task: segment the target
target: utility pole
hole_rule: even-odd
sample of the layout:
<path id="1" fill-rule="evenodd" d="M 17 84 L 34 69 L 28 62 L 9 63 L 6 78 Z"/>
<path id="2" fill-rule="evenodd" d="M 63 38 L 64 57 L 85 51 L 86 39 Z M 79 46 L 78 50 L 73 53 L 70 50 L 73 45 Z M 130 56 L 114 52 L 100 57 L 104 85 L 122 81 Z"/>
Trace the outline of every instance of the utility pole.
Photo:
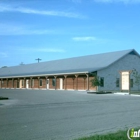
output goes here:
<path id="1" fill-rule="evenodd" d="M 34 59 L 38 61 L 39 64 L 39 61 L 43 60 L 39 58 L 38 59 Z"/>

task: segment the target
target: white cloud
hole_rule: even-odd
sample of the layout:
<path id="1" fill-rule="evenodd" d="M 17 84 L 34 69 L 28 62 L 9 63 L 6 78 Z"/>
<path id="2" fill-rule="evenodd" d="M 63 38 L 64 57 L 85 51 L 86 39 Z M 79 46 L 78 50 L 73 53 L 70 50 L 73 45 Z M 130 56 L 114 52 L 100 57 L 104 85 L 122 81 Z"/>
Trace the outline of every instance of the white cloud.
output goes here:
<path id="1" fill-rule="evenodd" d="M 81 0 L 71 0 L 72 2 L 77 3 L 81 3 L 83 1 Z"/>
<path id="2" fill-rule="evenodd" d="M 125 4 L 136 4 L 140 3 L 140 0 L 94 0 L 95 2 L 108 3 L 117 3 L 121 2 Z"/>
<path id="3" fill-rule="evenodd" d="M 60 53 L 64 53 L 66 51 L 62 49 L 49 48 L 38 48 L 40 49 L 36 49 L 33 51 L 45 52 L 49 52 Z"/>
<path id="4" fill-rule="evenodd" d="M 20 48 L 20 51 L 26 51 L 31 52 L 29 51 L 34 52 L 44 52 L 57 53 L 62 53 L 66 52 L 66 51 L 62 49 L 52 48 L 44 48 L 40 47 L 38 48 Z"/>
<path id="5" fill-rule="evenodd" d="M 47 29 L 41 30 L 43 29 L 38 30 L 34 29 L 28 29 L 28 28 L 16 25 L 4 24 L 0 24 L 0 35 L 36 35 L 47 34 L 51 34 L 55 32 L 51 30 L 45 30 Z"/>
<path id="6" fill-rule="evenodd" d="M 56 11 L 52 10 L 52 11 L 47 10 L 49 11 L 45 10 L 39 10 L 27 8 L 21 7 L 12 7 L 8 5 L 0 5 L 0 12 L 17 12 L 29 14 L 46 15 L 44 16 L 59 16 L 63 17 L 76 18 L 84 18 L 84 17 L 78 14 L 70 12 L 62 11 Z"/>
<path id="7" fill-rule="evenodd" d="M 0 52 L 0 57 L 4 58 L 8 57 L 7 53 L 3 52 Z"/>
<path id="8" fill-rule="evenodd" d="M 77 37 L 71 38 L 75 41 L 95 41 L 97 39 L 94 37 L 88 36 L 86 37 Z"/>

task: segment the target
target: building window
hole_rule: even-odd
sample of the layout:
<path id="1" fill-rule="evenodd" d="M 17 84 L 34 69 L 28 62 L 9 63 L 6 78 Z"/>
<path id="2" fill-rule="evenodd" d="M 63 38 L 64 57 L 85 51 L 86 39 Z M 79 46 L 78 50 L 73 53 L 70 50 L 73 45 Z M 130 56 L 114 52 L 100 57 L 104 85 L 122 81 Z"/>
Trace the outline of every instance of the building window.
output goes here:
<path id="1" fill-rule="evenodd" d="M 44 85 L 43 84 L 43 80 L 41 78 L 40 80 L 40 86 Z"/>
<path id="2" fill-rule="evenodd" d="M 100 80 L 100 86 L 103 87 L 104 87 L 104 77 L 101 77 Z"/>
<path id="3" fill-rule="evenodd" d="M 133 79 L 130 79 L 130 87 L 133 88 Z"/>
<path id="4" fill-rule="evenodd" d="M 120 79 L 118 78 L 116 78 L 116 87 L 119 87 L 120 85 Z"/>
<path id="5" fill-rule="evenodd" d="M 55 86 L 56 84 L 56 79 L 52 79 L 52 86 Z"/>

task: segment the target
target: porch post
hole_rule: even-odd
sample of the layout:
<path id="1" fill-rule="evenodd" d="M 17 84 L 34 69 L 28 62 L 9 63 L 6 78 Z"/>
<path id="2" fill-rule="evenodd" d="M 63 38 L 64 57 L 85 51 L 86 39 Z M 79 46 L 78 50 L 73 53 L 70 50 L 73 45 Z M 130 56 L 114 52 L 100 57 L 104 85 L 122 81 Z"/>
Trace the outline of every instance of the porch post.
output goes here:
<path id="1" fill-rule="evenodd" d="M 54 76 L 55 80 L 55 91 L 57 88 L 57 76 Z"/>
<path id="2" fill-rule="evenodd" d="M 86 74 L 87 78 L 87 92 L 89 89 L 89 74 Z"/>
<path id="3" fill-rule="evenodd" d="M 78 75 L 75 75 L 76 79 L 76 90 L 78 90 Z"/>
<path id="4" fill-rule="evenodd" d="M 14 77 L 12 80 L 12 86 L 14 89 Z"/>
<path id="5" fill-rule="evenodd" d="M 38 77 L 38 88 L 40 88 L 40 77 Z"/>
<path id="6" fill-rule="evenodd" d="M 32 77 L 30 77 L 30 88 L 32 88 Z"/>
<path id="7" fill-rule="evenodd" d="M 8 79 L 5 80 L 7 81 L 6 88 L 8 88 Z"/>
<path id="8" fill-rule="evenodd" d="M 23 78 L 24 82 L 24 88 L 26 88 L 26 78 Z"/>
<path id="9" fill-rule="evenodd" d="M 1 80 L 1 84 L 0 82 L 1 85 L 0 85 L 2 89 L 2 78 Z"/>
<path id="10" fill-rule="evenodd" d="M 20 84 L 19 81 L 20 83 L 20 78 L 18 78 L 17 81 L 17 88 L 20 88 Z"/>
<path id="11" fill-rule="evenodd" d="M 75 78 L 71 78 L 73 79 L 73 91 L 74 89 L 74 82 Z"/>
<path id="12" fill-rule="evenodd" d="M 9 88 L 9 80 L 7 78 L 7 88 Z"/>
<path id="13" fill-rule="evenodd" d="M 86 78 L 84 76 L 83 80 L 84 78 L 84 91 L 85 89 L 85 80 Z"/>
<path id="14" fill-rule="evenodd" d="M 65 79 L 65 90 L 67 90 L 67 75 L 64 75 Z"/>
<path id="15" fill-rule="evenodd" d="M 48 80 L 47 82 L 48 76 L 44 77 L 46 78 L 46 83 L 45 81 L 46 85 L 45 83 L 46 87 L 47 90 L 47 86 L 48 82 L 47 84 Z"/>

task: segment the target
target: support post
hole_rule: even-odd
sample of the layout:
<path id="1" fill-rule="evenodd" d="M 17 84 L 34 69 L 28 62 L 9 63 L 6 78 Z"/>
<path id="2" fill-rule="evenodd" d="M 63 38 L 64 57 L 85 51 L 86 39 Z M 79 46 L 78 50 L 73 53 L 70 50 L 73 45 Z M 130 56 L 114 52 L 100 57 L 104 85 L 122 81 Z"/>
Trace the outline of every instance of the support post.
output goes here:
<path id="1" fill-rule="evenodd" d="M 38 77 L 38 88 L 40 88 L 40 77 Z"/>
<path id="2" fill-rule="evenodd" d="M 24 78 L 24 88 L 26 88 L 26 78 Z"/>
<path id="3" fill-rule="evenodd" d="M 54 76 L 55 80 L 55 91 L 57 88 L 57 76 Z"/>
<path id="4" fill-rule="evenodd" d="M 89 89 L 89 74 L 86 74 L 87 78 L 87 92 Z"/>
<path id="5" fill-rule="evenodd" d="M 8 88 L 8 79 L 6 79 L 7 84 L 6 82 L 6 88 Z"/>
<path id="6" fill-rule="evenodd" d="M 65 90 L 67 90 L 67 75 L 64 75 L 65 79 Z"/>
<path id="7" fill-rule="evenodd" d="M 73 82 L 73 91 L 74 89 L 74 82 L 75 78 L 72 78 Z"/>
<path id="8" fill-rule="evenodd" d="M 84 91 L 86 87 L 85 86 L 85 81 L 86 77 L 82 78 L 84 79 Z"/>
<path id="9" fill-rule="evenodd" d="M 76 90 L 78 90 L 78 75 L 75 75 L 76 79 Z"/>
<path id="10" fill-rule="evenodd" d="M 20 82 L 19 84 L 20 79 L 18 77 L 17 82 L 17 88 L 20 88 Z"/>
<path id="11" fill-rule="evenodd" d="M 14 77 L 12 80 L 12 86 L 14 89 Z"/>
<path id="12" fill-rule="evenodd" d="M 32 90 L 32 77 L 30 77 L 30 87 Z"/>
<path id="13" fill-rule="evenodd" d="M 45 81 L 46 85 L 46 90 L 47 88 L 48 80 L 47 82 L 48 76 L 44 77 L 46 78 L 46 83 Z"/>
<path id="14" fill-rule="evenodd" d="M 0 85 L 2 89 L 2 78 L 1 80 L 1 84 L 0 82 L 1 85 Z"/>

